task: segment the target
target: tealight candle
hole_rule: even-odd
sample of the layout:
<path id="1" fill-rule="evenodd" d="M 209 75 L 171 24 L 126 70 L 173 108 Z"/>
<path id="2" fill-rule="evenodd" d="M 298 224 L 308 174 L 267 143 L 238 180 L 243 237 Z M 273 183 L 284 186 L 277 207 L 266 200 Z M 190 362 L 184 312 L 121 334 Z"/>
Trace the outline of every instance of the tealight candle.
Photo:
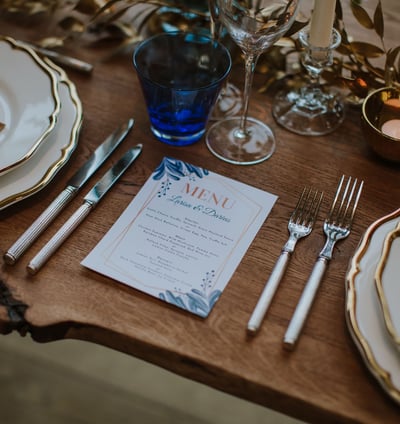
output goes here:
<path id="1" fill-rule="evenodd" d="M 325 48 L 330 46 L 331 42 L 333 23 L 334 23 L 335 11 L 336 0 L 315 0 L 314 7 L 311 19 L 309 37 L 309 41 L 312 46 Z"/>
<path id="2" fill-rule="evenodd" d="M 400 99 L 398 98 L 391 98 L 384 102 L 385 106 L 388 106 L 392 108 L 398 109 L 400 113 Z"/>
<path id="3" fill-rule="evenodd" d="M 387 121 L 382 125 L 381 130 L 384 134 L 391 137 L 399 140 L 400 142 L 400 119 L 392 119 Z"/>

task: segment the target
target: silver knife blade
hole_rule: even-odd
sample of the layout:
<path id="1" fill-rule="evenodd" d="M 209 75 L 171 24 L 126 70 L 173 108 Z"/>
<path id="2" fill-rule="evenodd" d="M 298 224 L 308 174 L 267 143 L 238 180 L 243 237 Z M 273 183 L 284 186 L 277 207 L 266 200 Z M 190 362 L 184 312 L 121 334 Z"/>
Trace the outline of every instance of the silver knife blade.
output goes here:
<path id="1" fill-rule="evenodd" d="M 138 144 L 138 145 L 131 149 L 127 151 L 117 163 L 104 174 L 102 178 L 98 181 L 86 195 L 84 198 L 84 201 L 90 203 L 94 207 L 108 191 L 118 179 L 134 160 L 138 157 L 142 150 L 142 144 Z"/>
<path id="2" fill-rule="evenodd" d="M 83 186 L 86 182 L 93 174 L 104 162 L 126 136 L 133 126 L 134 122 L 133 118 L 129 120 L 118 128 L 111 134 L 107 137 L 101 145 L 99 145 L 82 167 L 71 177 L 67 183 L 68 186 L 78 189 Z"/>
<path id="3" fill-rule="evenodd" d="M 127 151 L 112 168 L 109 169 L 103 176 L 93 187 L 84 198 L 84 202 L 71 216 L 29 263 L 27 269 L 30 274 L 36 274 L 52 255 L 86 217 L 90 211 L 94 209 L 98 203 L 140 154 L 143 146 L 139 144 L 135 147 Z"/>
<path id="4" fill-rule="evenodd" d="M 3 256 L 4 260 L 7 264 L 14 264 L 33 243 L 37 238 L 50 224 L 69 202 L 74 198 L 78 191 L 106 160 L 126 136 L 134 125 L 134 120 L 130 119 L 118 128 L 103 141 L 96 149 L 86 162 L 68 181 L 66 187 L 52 202 L 21 236 L 17 240 L 8 250 Z"/>

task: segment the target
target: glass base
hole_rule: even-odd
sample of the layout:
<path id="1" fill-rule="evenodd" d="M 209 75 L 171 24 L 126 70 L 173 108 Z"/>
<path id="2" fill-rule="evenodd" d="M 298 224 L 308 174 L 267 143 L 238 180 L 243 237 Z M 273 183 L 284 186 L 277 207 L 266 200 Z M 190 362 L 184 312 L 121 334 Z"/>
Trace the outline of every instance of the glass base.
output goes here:
<path id="1" fill-rule="evenodd" d="M 205 133 L 205 129 L 200 130 L 196 133 L 188 135 L 172 135 L 161 131 L 157 129 L 153 126 L 151 126 L 151 130 L 155 137 L 160 141 L 167 144 L 174 146 L 187 146 L 193 144 L 201 139 Z"/>
<path id="2" fill-rule="evenodd" d="M 224 85 L 218 98 L 214 106 L 210 117 L 210 121 L 216 121 L 238 115 L 242 108 L 242 94 L 241 90 L 231 83 L 229 82 Z"/>
<path id="3" fill-rule="evenodd" d="M 344 105 L 339 94 L 333 93 L 325 92 L 318 88 L 293 91 L 281 91 L 275 96 L 272 111 L 273 116 L 279 124 L 288 130 L 301 135 L 318 136 L 327 134 L 335 130 L 344 121 Z"/>
<path id="4" fill-rule="evenodd" d="M 272 130 L 262 122 L 252 118 L 247 118 L 247 133 L 241 134 L 239 129 L 240 125 L 240 116 L 234 118 L 230 118 L 217 122 L 211 126 L 206 135 L 206 144 L 210 151 L 217 157 L 226 162 L 239 165 L 249 165 L 259 163 L 266 160 L 272 155 L 275 150 L 275 139 Z"/>

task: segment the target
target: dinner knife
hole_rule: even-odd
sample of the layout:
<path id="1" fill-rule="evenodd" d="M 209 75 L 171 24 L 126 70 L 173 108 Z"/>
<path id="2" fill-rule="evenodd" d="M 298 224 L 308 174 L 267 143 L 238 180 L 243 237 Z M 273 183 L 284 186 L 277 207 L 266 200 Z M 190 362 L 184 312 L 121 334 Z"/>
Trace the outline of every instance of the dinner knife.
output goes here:
<path id="1" fill-rule="evenodd" d="M 97 205 L 99 202 L 121 176 L 135 160 L 140 154 L 143 146 L 139 144 L 126 152 L 115 165 L 111 167 L 86 195 L 82 204 L 29 263 L 27 269 L 30 274 L 36 274 L 51 256 L 86 217 Z"/>
<path id="2" fill-rule="evenodd" d="M 72 200 L 79 190 L 98 169 L 125 138 L 134 124 L 134 120 L 130 119 L 123 124 L 107 137 L 102 144 L 97 147 L 97 148 L 84 164 L 68 181 L 66 187 L 53 201 L 9 249 L 4 255 L 4 261 L 8 264 L 14 264 L 48 226 L 67 204 Z"/>
<path id="3" fill-rule="evenodd" d="M 33 50 L 41 55 L 45 56 L 51 59 L 56 63 L 60 65 L 64 65 L 70 68 L 86 73 L 91 73 L 93 69 L 93 65 L 73 57 L 65 55 L 55 51 L 44 48 L 38 46 L 25 41 L 21 41 L 21 45 L 22 44 Z"/>

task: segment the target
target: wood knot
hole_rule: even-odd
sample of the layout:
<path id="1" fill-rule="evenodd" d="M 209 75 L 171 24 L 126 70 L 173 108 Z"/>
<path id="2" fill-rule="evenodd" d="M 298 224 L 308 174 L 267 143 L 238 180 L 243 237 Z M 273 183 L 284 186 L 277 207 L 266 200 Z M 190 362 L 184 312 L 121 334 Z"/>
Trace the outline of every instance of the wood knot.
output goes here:
<path id="1" fill-rule="evenodd" d="M 9 321 L 9 326 L 10 330 L 18 330 L 21 334 L 26 332 L 28 329 L 28 325 L 25 319 L 25 312 L 27 308 L 27 305 L 20 301 L 14 298 L 10 290 L 6 284 L 0 279 L 0 305 L 5 307 L 7 311 L 10 322 Z"/>

